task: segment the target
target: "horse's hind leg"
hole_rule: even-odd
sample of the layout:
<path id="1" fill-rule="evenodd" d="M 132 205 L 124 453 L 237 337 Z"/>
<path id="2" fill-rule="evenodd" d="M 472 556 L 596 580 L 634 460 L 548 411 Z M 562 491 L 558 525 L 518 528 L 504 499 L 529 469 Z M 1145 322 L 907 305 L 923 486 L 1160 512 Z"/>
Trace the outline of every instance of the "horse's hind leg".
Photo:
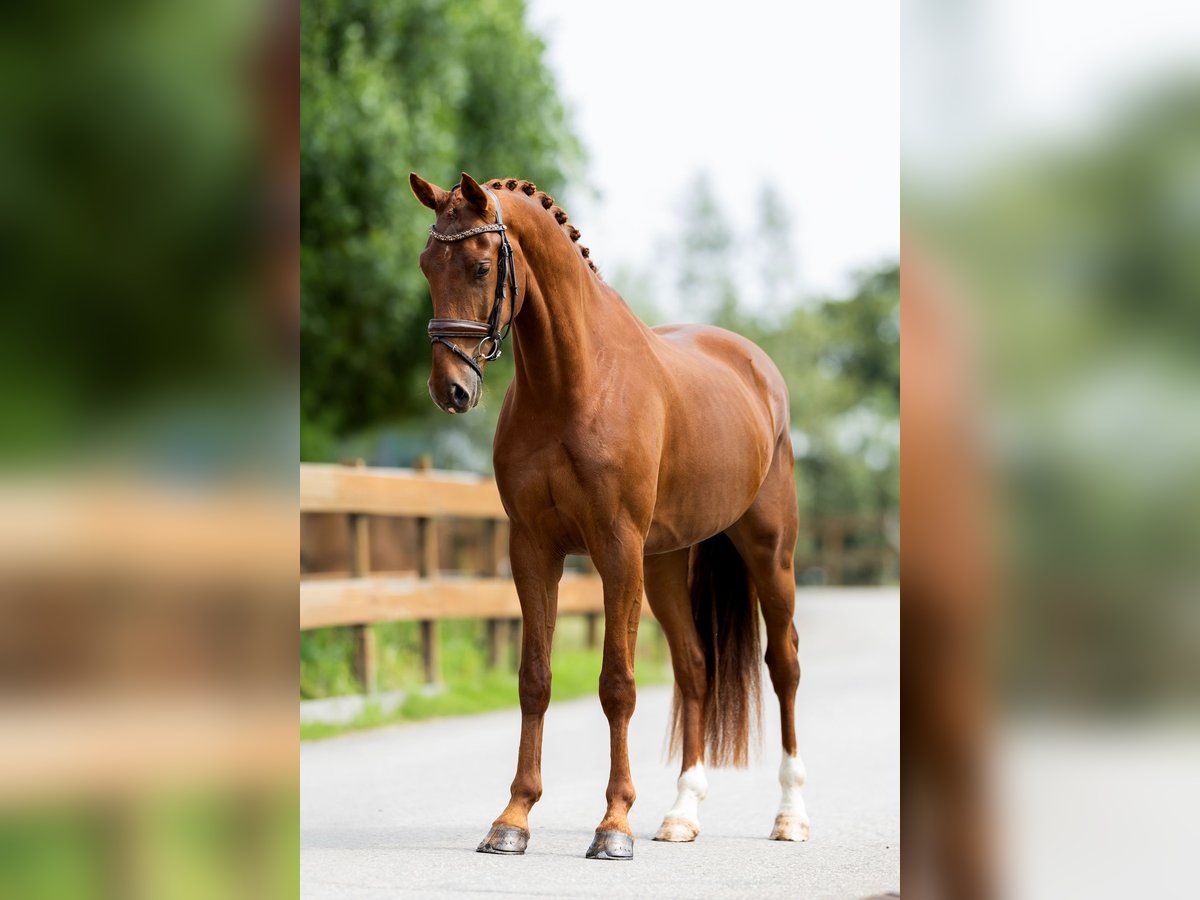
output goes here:
<path id="1" fill-rule="evenodd" d="M 708 789 L 703 765 L 704 739 L 704 711 L 706 687 L 706 667 L 704 651 L 694 624 L 688 585 L 689 548 L 667 554 L 646 557 L 644 564 L 646 594 L 651 608 L 665 634 L 670 650 L 677 688 L 678 717 L 673 737 L 682 740 L 682 757 L 681 773 L 677 782 L 677 798 L 653 839 L 661 841 L 685 842 L 694 840 L 699 833 L 698 808 Z"/>
<path id="2" fill-rule="evenodd" d="M 802 788 L 806 779 L 805 767 L 798 753 L 795 731 L 795 698 L 800 676 L 798 656 L 798 636 L 793 621 L 795 588 L 790 569 L 772 576 L 777 586 L 771 601 L 761 603 L 768 637 L 766 659 L 773 686 L 780 703 L 783 753 L 779 773 L 782 796 L 781 803 L 770 837 L 775 840 L 804 841 L 809 837 L 809 822 L 802 794 Z M 770 589 L 760 588 L 760 598 L 768 594 Z"/>
<path id="3" fill-rule="evenodd" d="M 783 798 L 770 838 L 777 840 L 804 841 L 809 836 L 809 822 L 801 792 L 805 779 L 805 769 L 797 750 L 795 727 L 795 699 L 800 677 L 797 632 L 794 625 L 795 590 L 793 560 L 798 525 L 791 452 L 784 437 L 777 448 L 771 471 L 750 510 L 727 532 L 745 562 L 757 592 L 767 632 L 766 661 L 780 708 L 783 754 L 779 777 Z"/>

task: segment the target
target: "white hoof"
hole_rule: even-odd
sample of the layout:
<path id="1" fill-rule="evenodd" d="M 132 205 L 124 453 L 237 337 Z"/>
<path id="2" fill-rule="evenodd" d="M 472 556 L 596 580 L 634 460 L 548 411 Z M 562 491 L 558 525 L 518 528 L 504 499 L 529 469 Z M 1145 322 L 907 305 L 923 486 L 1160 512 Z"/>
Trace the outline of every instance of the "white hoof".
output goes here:
<path id="1" fill-rule="evenodd" d="M 785 815 L 780 814 L 776 819 L 773 830 L 770 836 L 770 840 L 789 841 L 807 841 L 809 837 L 809 822 L 807 818 Z"/>
<path id="2" fill-rule="evenodd" d="M 671 842 L 690 842 L 695 840 L 699 833 L 698 814 L 699 803 L 706 795 L 708 787 L 702 764 L 698 763 L 681 773 L 677 781 L 678 794 L 675 804 L 666 813 L 662 824 L 653 840 Z"/>
<path id="3" fill-rule="evenodd" d="M 690 842 L 695 840 L 699 833 L 700 829 L 697 823 L 683 818 L 667 816 L 654 837 L 654 841 L 679 842 Z"/>

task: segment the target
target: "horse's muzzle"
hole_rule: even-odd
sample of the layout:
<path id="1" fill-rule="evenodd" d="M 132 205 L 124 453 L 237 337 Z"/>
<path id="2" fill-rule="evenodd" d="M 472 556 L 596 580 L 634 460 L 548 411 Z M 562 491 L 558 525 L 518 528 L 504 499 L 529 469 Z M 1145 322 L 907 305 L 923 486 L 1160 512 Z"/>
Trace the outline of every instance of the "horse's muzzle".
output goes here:
<path id="1" fill-rule="evenodd" d="M 438 407 L 450 414 L 459 414 L 467 412 L 476 406 L 481 394 L 481 386 L 477 380 L 468 376 L 468 384 L 451 375 L 447 375 L 440 379 L 431 379 L 429 386 L 430 397 Z"/>

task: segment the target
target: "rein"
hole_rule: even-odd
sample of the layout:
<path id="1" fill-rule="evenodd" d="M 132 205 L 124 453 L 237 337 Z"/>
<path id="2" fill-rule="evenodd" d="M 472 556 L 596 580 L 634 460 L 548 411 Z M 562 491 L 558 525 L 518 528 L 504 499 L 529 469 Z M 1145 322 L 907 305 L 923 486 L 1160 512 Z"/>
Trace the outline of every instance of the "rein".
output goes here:
<path id="1" fill-rule="evenodd" d="M 497 279 L 494 303 L 487 322 L 461 319 L 432 318 L 427 325 L 431 344 L 441 343 L 469 364 L 482 382 L 483 374 L 479 360 L 490 361 L 500 358 L 503 339 L 507 337 L 516 313 L 517 283 L 512 253 L 498 200 L 491 190 L 483 188 L 493 201 L 496 211 L 496 222 L 452 234 L 439 233 L 434 226 L 430 225 L 430 234 L 434 239 L 444 242 L 456 242 L 482 233 L 498 232 L 502 238 L 497 263 Z M 460 349 L 451 338 L 481 338 L 473 353 L 469 354 Z M 510 290 L 512 306 L 507 324 L 501 330 L 500 321 L 506 289 Z"/>

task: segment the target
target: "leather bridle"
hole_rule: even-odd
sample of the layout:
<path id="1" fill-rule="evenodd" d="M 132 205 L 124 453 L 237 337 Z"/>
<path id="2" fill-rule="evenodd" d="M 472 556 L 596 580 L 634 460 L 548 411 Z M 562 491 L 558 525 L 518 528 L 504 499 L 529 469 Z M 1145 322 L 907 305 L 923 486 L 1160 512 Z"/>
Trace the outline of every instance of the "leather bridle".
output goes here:
<path id="1" fill-rule="evenodd" d="M 441 242 L 455 242 L 481 233 L 498 232 L 502 238 L 497 263 L 497 278 L 494 304 L 486 323 L 472 320 L 434 318 L 429 321 L 427 329 L 432 345 L 440 342 L 469 364 L 482 382 L 483 374 L 479 361 L 492 361 L 500 356 L 502 343 L 507 336 L 515 316 L 518 292 L 512 249 L 508 239 L 498 200 L 490 190 L 483 188 L 495 205 L 496 222 L 452 234 L 439 233 L 431 224 L 430 235 Z M 473 353 L 468 354 L 453 342 L 452 338 L 477 338 L 481 338 Z M 499 324 L 507 288 L 510 292 L 512 304 L 508 321 L 502 331 Z"/>

